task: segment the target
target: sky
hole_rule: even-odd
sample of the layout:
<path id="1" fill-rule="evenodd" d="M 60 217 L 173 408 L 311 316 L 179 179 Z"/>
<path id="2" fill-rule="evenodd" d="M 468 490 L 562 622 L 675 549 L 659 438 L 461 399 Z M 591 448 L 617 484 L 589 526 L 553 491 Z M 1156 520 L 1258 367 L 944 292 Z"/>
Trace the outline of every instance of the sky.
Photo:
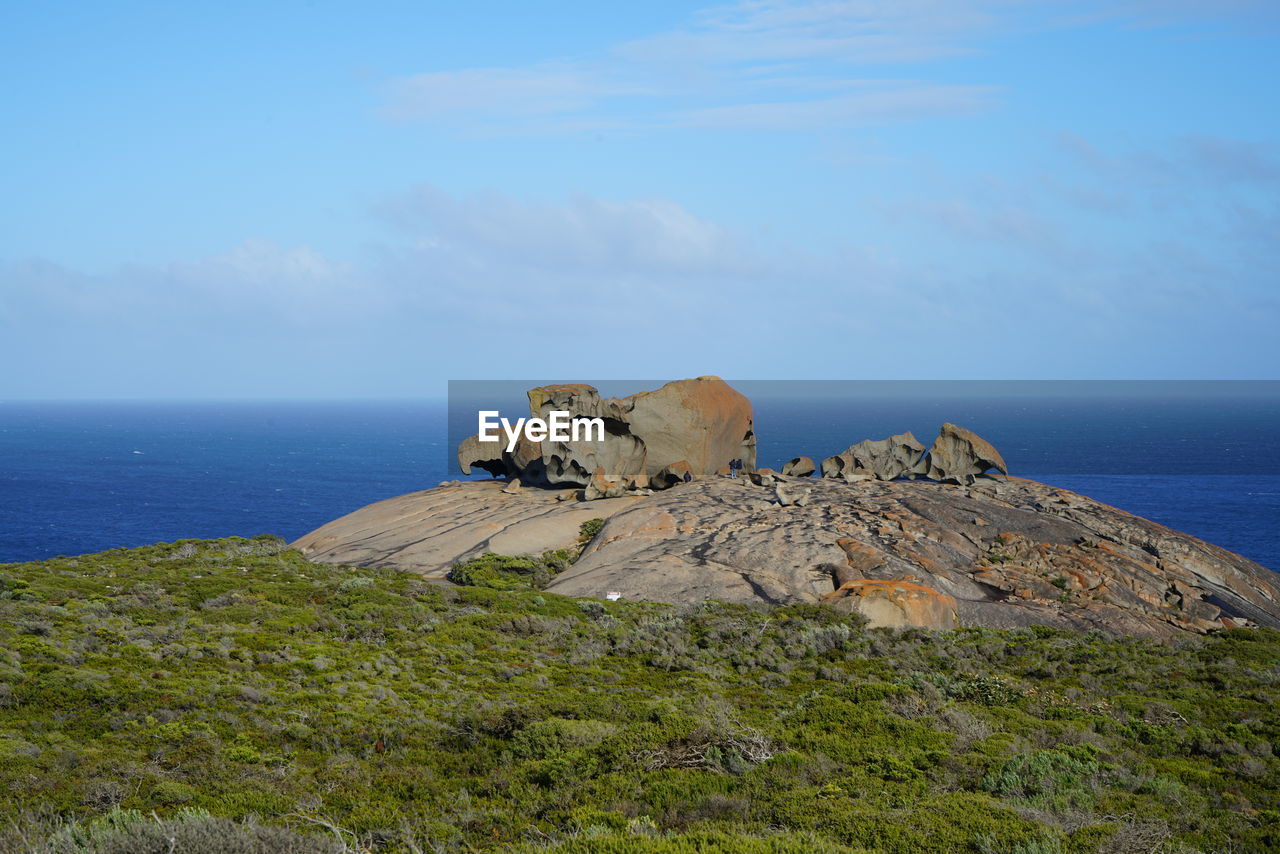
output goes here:
<path id="1" fill-rule="evenodd" d="M 1242 0 L 842 0 L 726 3 L 310 2 L 187 4 L 132 2 L 10 4 L 0 33 L 0 399 L 387 398 L 443 396 L 448 379 L 719 376 L 758 379 L 1276 379 L 1280 369 L 1280 3 Z"/>

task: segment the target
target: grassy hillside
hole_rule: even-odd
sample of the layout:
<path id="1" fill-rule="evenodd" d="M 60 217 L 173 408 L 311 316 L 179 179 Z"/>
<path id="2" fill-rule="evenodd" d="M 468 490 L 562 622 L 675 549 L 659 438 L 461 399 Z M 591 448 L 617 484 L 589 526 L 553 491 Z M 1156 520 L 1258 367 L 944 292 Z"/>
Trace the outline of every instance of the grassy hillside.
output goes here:
<path id="1" fill-rule="evenodd" d="M 207 851 L 212 839 L 226 851 L 531 851 L 1238 852 L 1280 850 L 1280 763 L 1271 749 L 1280 737 L 1280 632 L 1239 630 L 1169 644 L 1048 630 L 868 631 L 856 621 L 812 606 L 757 610 L 711 603 L 682 607 L 572 600 L 532 590 L 431 586 L 407 574 L 312 565 L 274 539 L 187 542 L 0 567 L 0 814 L 0 851 Z M 471 577 L 510 579 L 506 566 Z"/>

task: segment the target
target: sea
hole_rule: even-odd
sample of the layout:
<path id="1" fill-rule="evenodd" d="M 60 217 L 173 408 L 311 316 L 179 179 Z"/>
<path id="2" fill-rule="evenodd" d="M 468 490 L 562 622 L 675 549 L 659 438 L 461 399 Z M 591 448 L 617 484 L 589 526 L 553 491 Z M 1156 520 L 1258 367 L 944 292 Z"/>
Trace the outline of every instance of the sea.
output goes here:
<path id="1" fill-rule="evenodd" d="M 475 422 L 475 408 L 443 399 L 369 402 L 0 402 L 0 564 L 185 539 L 271 533 L 290 540 L 373 501 L 428 488 L 461 476 L 452 461 L 451 437 Z M 902 392 L 900 385 L 805 386 L 743 383 L 754 408 L 759 465 L 777 468 L 798 454 L 820 460 L 863 438 L 879 438 L 909 429 L 927 445 L 945 420 L 970 428 L 1000 448 L 1011 473 L 1062 486 L 1240 553 L 1268 568 L 1280 570 L 1280 383 L 1159 384 L 919 385 Z M 502 400 L 496 408 L 521 416 L 519 400 Z"/>

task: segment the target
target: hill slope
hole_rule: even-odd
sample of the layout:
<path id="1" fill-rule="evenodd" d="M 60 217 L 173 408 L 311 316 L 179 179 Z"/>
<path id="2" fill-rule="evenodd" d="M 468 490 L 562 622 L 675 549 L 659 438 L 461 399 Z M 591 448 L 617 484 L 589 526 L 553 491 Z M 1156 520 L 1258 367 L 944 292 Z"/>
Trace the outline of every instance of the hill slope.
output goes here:
<path id="1" fill-rule="evenodd" d="M 924 481 L 862 482 L 768 475 L 766 488 L 746 478 L 705 478 L 649 495 L 580 502 L 567 490 L 512 489 L 500 481 L 458 482 L 365 506 L 304 536 L 294 544 L 313 560 L 398 568 L 440 578 L 455 562 L 488 553 L 535 554 L 572 545 L 582 521 L 594 516 L 608 519 L 603 531 L 573 568 L 556 579 L 550 590 L 567 595 L 603 597 L 610 590 L 630 599 L 681 604 L 709 599 L 766 604 L 821 602 L 864 612 L 878 624 L 946 628 L 963 625 L 1007 628 L 1030 625 L 1167 636 L 1253 624 L 1280 628 L 1280 577 L 1242 556 L 1069 491 L 1020 478 L 981 478 L 967 486 Z"/>
<path id="2" fill-rule="evenodd" d="M 216 837 L 226 850 L 817 851 L 949 852 L 1262 851 L 1280 848 L 1280 762 L 1271 751 L 1280 735 L 1280 632 L 1242 629 L 1161 641 L 1050 629 L 871 630 L 857 618 L 807 604 L 771 608 L 705 603 L 688 607 L 575 600 L 551 594 L 433 585 L 410 573 L 312 564 L 274 539 L 182 543 L 0 567 L 0 812 L 13 820 L 0 834 L 0 849 L 16 851 L 196 851 Z"/>

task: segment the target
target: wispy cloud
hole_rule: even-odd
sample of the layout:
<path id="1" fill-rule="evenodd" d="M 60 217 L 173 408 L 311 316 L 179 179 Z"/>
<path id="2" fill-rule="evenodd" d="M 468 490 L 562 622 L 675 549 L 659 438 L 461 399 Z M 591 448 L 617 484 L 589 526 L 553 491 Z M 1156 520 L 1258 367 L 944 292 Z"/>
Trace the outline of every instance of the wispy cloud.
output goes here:
<path id="1" fill-rule="evenodd" d="M 289 377 L 307 379 L 293 394 L 410 394 L 445 375 L 504 376 L 513 371 L 555 374 L 586 359 L 598 373 L 729 371 L 760 376 L 1111 376 L 1145 376 L 1263 375 L 1279 310 L 1270 285 L 1280 273 L 1275 202 L 1220 204 L 1199 214 L 1219 221 L 1219 234 L 1206 231 L 1193 220 L 1099 213 L 1095 229 L 1075 228 L 1059 186 L 1032 187 L 939 173 L 932 194 L 886 202 L 876 212 L 883 228 L 807 250 L 733 229 L 668 199 L 520 198 L 494 192 L 457 195 L 424 185 L 387 200 L 377 209 L 387 234 L 356 261 L 337 260 L 311 248 L 250 241 L 214 257 L 88 275 L 47 263 L 0 264 L 0 357 L 46 354 L 8 388 L 38 390 L 56 376 L 69 394 L 73 377 L 88 389 L 238 392 L 200 384 L 240 382 L 260 394 Z M 1230 141 L 1184 145 L 1142 157 L 1075 140 L 1105 171 L 1114 162 L 1180 163 L 1200 156 L 1207 169 Z M 1145 178 L 1129 184 L 1106 171 L 1095 182 L 1144 205 Z M 95 355 L 91 364 L 72 363 L 64 352 Z M 1187 327 L 1206 330 L 1200 339 L 1170 334 Z M 1062 168 L 1080 154 L 1059 150 Z M 1259 168 L 1248 146 L 1243 163 Z"/>
<path id="2" fill-rule="evenodd" d="M 429 120 L 442 128 L 471 133 L 516 134 L 602 130 L 652 130 L 682 127 L 770 130 L 804 130 L 901 121 L 987 109 L 997 104 L 1002 90 L 986 81 L 947 83 L 903 71 L 909 67 L 979 52 L 999 36 L 1114 21 L 1154 26 L 1201 20 L 1233 20 L 1266 6 L 1261 0 L 1094 0 L 1069 6 L 1043 0 L 746 0 L 697 12 L 684 27 L 608 46 L 603 52 L 523 66 L 440 69 L 394 79 L 386 85 L 385 115 L 399 121 Z"/>
<path id="3" fill-rule="evenodd" d="M 591 128 L 653 129 L 683 127 L 798 129 L 896 121 L 986 108 L 999 91 L 987 85 L 952 85 L 893 74 L 868 74 L 871 67 L 896 66 L 970 52 L 970 40 L 994 25 L 988 8 L 1008 5 L 997 1 L 960 7 L 938 0 L 910 0 L 895 4 L 857 0 L 853 2 L 797 3 L 748 2 L 701 11 L 685 28 L 614 45 L 600 54 L 518 67 L 439 70 L 398 78 L 388 83 L 385 115 L 397 120 L 429 120 L 467 131 L 522 133 Z"/>
<path id="4" fill-rule="evenodd" d="M 475 68 L 417 74 L 392 81 L 387 115 L 396 119 L 479 119 L 485 116 L 531 117 L 582 112 L 606 99 L 627 95 L 646 94 L 648 90 L 636 84 L 610 79 L 607 74 L 593 73 L 586 65 L 577 63 L 549 63 L 520 68 Z"/>
<path id="5" fill-rule="evenodd" d="M 847 63 L 872 64 L 916 62 L 969 52 L 966 39 L 992 26 L 996 20 L 987 9 L 1009 4 L 997 2 L 973 3 L 950 3 L 937 0 L 903 0 L 894 4 L 870 0 L 847 0 L 840 2 L 747 2 L 704 10 L 689 27 L 625 43 L 617 48 L 618 55 L 638 61 L 684 64 L 692 62 L 723 66 L 760 64 L 804 60 L 832 59 Z"/>
<path id="6" fill-rule="evenodd" d="M 969 113 L 989 107 L 998 96 L 995 87 L 946 86 L 887 81 L 867 86 L 864 90 L 832 98 L 746 103 L 675 111 L 665 118 L 669 124 L 689 127 L 755 129 L 817 129 L 905 120 L 924 116 Z"/>
<path id="7" fill-rule="evenodd" d="M 751 275 L 763 261 L 740 237 L 666 199 L 615 201 L 580 194 L 563 201 L 523 201 L 495 192 L 458 197 L 426 184 L 383 204 L 379 210 L 386 220 L 413 237 L 418 248 L 438 254 L 479 251 L 483 258 L 533 269 L 597 275 L 619 272 L 681 276 L 719 274 Z"/>

